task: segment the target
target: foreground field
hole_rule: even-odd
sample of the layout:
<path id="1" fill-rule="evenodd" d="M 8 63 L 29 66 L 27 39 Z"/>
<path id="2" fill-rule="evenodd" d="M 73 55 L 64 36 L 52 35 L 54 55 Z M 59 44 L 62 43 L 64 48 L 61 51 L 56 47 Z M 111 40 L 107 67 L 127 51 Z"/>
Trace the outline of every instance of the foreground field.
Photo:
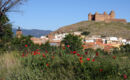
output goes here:
<path id="1" fill-rule="evenodd" d="M 129 59 L 130 61 L 130 57 L 128 54 L 122 53 L 124 54 L 119 53 L 115 54 L 104 54 L 99 52 L 95 52 L 83 51 L 79 52 L 75 51 L 67 52 L 63 49 L 57 49 L 54 51 L 41 51 L 37 49 L 37 50 L 30 52 L 24 52 L 24 53 L 16 51 L 8 52 L 6 52 L 0 56 L 0 79 L 7 80 L 130 80 L 130 64 Z"/>

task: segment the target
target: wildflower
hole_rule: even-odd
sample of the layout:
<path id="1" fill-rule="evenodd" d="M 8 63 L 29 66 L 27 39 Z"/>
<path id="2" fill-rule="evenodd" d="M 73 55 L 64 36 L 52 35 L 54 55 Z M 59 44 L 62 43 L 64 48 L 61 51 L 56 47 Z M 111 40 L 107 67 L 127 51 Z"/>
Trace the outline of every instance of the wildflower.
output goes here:
<path id="1" fill-rule="evenodd" d="M 125 74 L 123 75 L 124 79 L 127 79 L 127 75 Z"/>
<path id="2" fill-rule="evenodd" d="M 36 53 L 32 54 L 35 55 L 36 55 Z"/>
<path id="3" fill-rule="evenodd" d="M 41 55 L 45 58 L 46 58 L 45 54 Z"/>
<path id="4" fill-rule="evenodd" d="M 67 45 L 68 49 L 70 46 L 71 45 Z"/>
<path id="5" fill-rule="evenodd" d="M 85 59 L 88 61 L 90 61 L 90 58 Z"/>
<path id="6" fill-rule="evenodd" d="M 28 45 L 25 45 L 25 47 L 28 47 Z"/>
<path id="7" fill-rule="evenodd" d="M 35 50 L 33 55 L 36 55 L 37 53 Z"/>
<path id="8" fill-rule="evenodd" d="M 96 52 L 96 56 L 100 55 L 98 54 L 100 53 Z"/>
<path id="9" fill-rule="evenodd" d="M 76 51 L 73 51 L 73 54 L 76 54 Z"/>
<path id="10" fill-rule="evenodd" d="M 23 52 L 22 57 L 24 57 L 24 53 Z"/>
<path id="11" fill-rule="evenodd" d="M 116 56 L 113 56 L 113 59 L 116 59 Z"/>
<path id="12" fill-rule="evenodd" d="M 38 51 L 39 51 L 39 49 L 35 50 Z"/>
<path id="13" fill-rule="evenodd" d="M 48 53 L 47 49 L 45 52 Z"/>
<path id="14" fill-rule="evenodd" d="M 80 54 L 77 54 L 77 56 L 80 56 Z"/>
<path id="15" fill-rule="evenodd" d="M 37 53 L 40 55 L 40 52 Z"/>
<path id="16" fill-rule="evenodd" d="M 83 60 L 80 60 L 80 63 L 83 63 Z"/>
<path id="17" fill-rule="evenodd" d="M 89 52 L 85 52 L 85 55 L 89 54 L 87 53 Z"/>
<path id="18" fill-rule="evenodd" d="M 104 70 L 102 69 L 98 70 L 101 72 Z"/>
<path id="19" fill-rule="evenodd" d="M 82 55 L 81 55 L 82 57 L 84 56 Z"/>
<path id="20" fill-rule="evenodd" d="M 63 47 L 63 51 L 65 48 L 66 47 Z"/>
<path id="21" fill-rule="evenodd" d="M 46 66 L 48 67 L 49 65 L 47 62 Z"/>
<path id="22" fill-rule="evenodd" d="M 80 57 L 80 59 L 81 61 L 83 57 Z"/>
<path id="23" fill-rule="evenodd" d="M 92 59 L 92 62 L 96 61 L 94 60 L 96 59 Z"/>

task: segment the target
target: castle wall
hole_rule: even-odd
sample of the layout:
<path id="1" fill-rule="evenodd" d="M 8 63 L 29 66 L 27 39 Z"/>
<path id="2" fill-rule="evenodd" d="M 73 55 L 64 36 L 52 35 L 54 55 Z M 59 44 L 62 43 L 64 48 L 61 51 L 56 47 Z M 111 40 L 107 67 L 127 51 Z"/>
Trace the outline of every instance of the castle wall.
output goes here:
<path id="1" fill-rule="evenodd" d="M 100 15 L 95 15 L 95 21 L 104 21 L 105 20 L 104 15 L 102 15 L 98 14 Z"/>
<path id="2" fill-rule="evenodd" d="M 88 16 L 88 20 L 91 21 L 99 21 L 112 22 L 121 22 L 125 23 L 128 22 L 124 19 L 115 19 L 115 12 L 113 11 L 111 11 L 110 14 L 107 14 L 105 11 L 104 14 L 98 14 L 97 12 L 93 15 L 90 13 Z"/>

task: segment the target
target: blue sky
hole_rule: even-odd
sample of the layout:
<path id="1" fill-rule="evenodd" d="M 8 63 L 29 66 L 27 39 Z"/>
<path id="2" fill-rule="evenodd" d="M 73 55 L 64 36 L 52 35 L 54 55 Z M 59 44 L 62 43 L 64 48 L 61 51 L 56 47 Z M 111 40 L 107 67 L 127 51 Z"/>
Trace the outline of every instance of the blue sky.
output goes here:
<path id="1" fill-rule="evenodd" d="M 16 10 L 20 10 L 20 12 L 15 12 L 17 13 L 11 12 L 8 13 L 8 14 L 10 21 L 13 25 L 13 27 L 17 27 L 19 26 L 26 29 L 34 29 L 51 30 L 55 30 L 63 26 L 64 26 L 76 23 L 82 21 L 88 20 L 88 14 L 89 12 L 94 13 L 97 11 L 97 12 L 102 13 L 105 11 L 108 13 L 110 13 L 111 10 L 114 10 L 116 13 L 116 18 L 123 18 L 130 22 L 130 0 L 28 0 L 25 4 L 20 6 L 14 9 Z"/>

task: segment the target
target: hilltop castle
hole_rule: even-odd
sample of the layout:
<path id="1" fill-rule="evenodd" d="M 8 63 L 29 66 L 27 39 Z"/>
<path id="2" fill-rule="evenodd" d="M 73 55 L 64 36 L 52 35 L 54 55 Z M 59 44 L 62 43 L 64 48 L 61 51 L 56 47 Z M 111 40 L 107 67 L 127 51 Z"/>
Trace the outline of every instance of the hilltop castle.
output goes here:
<path id="1" fill-rule="evenodd" d="M 112 22 L 121 22 L 126 23 L 126 20 L 124 19 L 115 19 L 115 12 L 113 11 L 111 11 L 110 14 L 108 14 L 105 12 L 102 14 L 100 14 L 97 12 L 94 14 L 89 13 L 88 16 L 88 21 L 99 21 Z"/>

